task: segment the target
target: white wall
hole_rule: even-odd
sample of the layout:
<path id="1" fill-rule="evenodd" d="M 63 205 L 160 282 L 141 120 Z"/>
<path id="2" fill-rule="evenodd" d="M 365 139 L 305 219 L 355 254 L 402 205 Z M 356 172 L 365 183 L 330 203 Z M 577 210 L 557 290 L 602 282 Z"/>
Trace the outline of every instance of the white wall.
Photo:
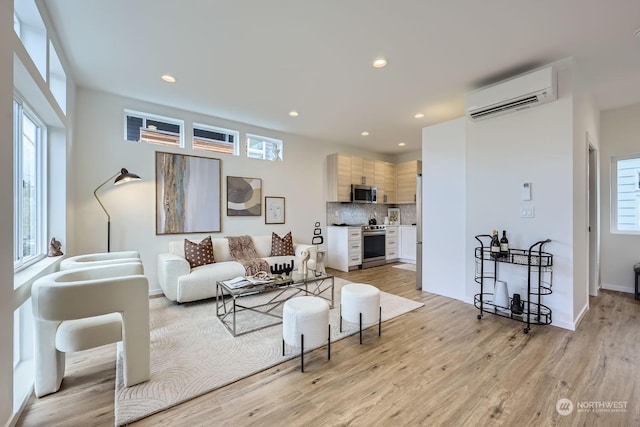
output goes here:
<path id="1" fill-rule="evenodd" d="M 15 36 L 13 30 L 13 1 L 1 1 L 0 6 L 0 149 L 1 153 L 0 162 L 0 200 L 4 201 L 0 206 L 0 241 L 2 245 L 0 252 L 0 425 L 6 425 L 12 414 L 13 394 L 12 390 L 13 372 L 13 259 L 12 246 L 13 236 L 13 203 L 8 202 L 13 200 L 13 145 L 12 141 L 13 127 L 12 119 L 13 113 L 13 47 L 11 42 Z"/>
<path id="2" fill-rule="evenodd" d="M 574 124 L 573 67 L 571 60 L 555 64 L 558 71 L 558 100 L 541 106 L 477 122 L 464 119 L 464 126 L 457 120 L 423 129 L 423 165 L 425 196 L 423 221 L 425 225 L 423 240 L 424 289 L 472 302 L 480 286 L 474 282 L 475 270 L 474 250 L 478 245 L 474 235 L 491 233 L 492 229 L 506 230 L 511 248 L 526 249 L 539 240 L 552 239 L 543 249 L 554 255 L 553 294 L 543 298 L 543 303 L 553 310 L 553 325 L 574 330 L 576 317 L 574 307 L 584 307 L 586 294 L 578 296 L 578 301 L 574 301 L 574 286 L 585 286 L 586 257 L 583 248 L 576 250 L 575 245 L 584 241 L 585 211 L 584 194 L 575 197 L 575 191 L 584 192 L 586 175 L 585 156 L 576 158 L 577 145 L 574 128 L 587 128 L 597 133 L 592 106 L 587 100 L 579 113 L 582 118 L 579 124 Z M 525 267 L 500 264 L 500 278 L 507 281 L 510 295 L 516 292 L 524 296 L 527 290 L 527 271 Z M 444 244 L 453 259 L 439 260 L 444 267 L 439 272 L 430 267 L 430 257 L 438 258 Z M 522 182 L 532 182 L 532 201 L 523 201 L 521 197 Z M 520 218 L 522 207 L 535 208 L 535 218 Z M 445 186 L 448 192 L 437 189 L 437 185 Z M 577 270 L 580 283 L 573 281 Z M 465 269 L 462 277 L 458 272 L 459 267 Z M 577 239 L 575 229 L 580 229 L 581 234 Z M 582 257 L 578 262 L 574 258 L 576 254 Z M 578 176 L 582 179 L 576 190 Z M 453 243 L 446 242 L 450 235 Z M 583 137 L 581 147 L 585 147 Z"/>
<path id="3" fill-rule="evenodd" d="M 633 264 L 640 262 L 640 235 L 622 234 L 612 234 L 611 229 L 611 157 L 633 154 L 640 154 L 640 145 L 637 140 L 640 133 L 640 103 L 630 106 L 601 112 L 601 137 L 600 150 L 601 172 L 601 249 L 601 279 L 603 288 L 626 292 L 634 292 L 634 281 Z"/>
<path id="4" fill-rule="evenodd" d="M 296 241 L 310 243 L 313 236 L 314 222 L 319 221 L 324 226 L 326 212 L 324 194 L 327 154 L 346 151 L 339 146 L 211 117 L 86 89 L 79 89 L 77 100 L 76 138 L 73 152 L 75 212 L 74 235 L 74 254 L 106 251 L 106 217 L 93 195 L 94 188 L 122 167 L 141 176 L 144 181 L 117 187 L 106 185 L 98 194 L 112 217 L 111 251 L 126 250 L 140 250 L 152 292 L 159 289 L 156 278 L 156 255 L 167 250 L 168 241 L 187 239 L 199 240 L 209 234 L 155 236 L 155 151 L 168 151 L 222 159 L 222 233 L 213 233 L 213 237 L 226 235 L 284 233 L 291 230 Z M 284 139 L 283 162 L 273 162 L 249 159 L 244 156 L 218 155 L 190 149 L 176 149 L 155 145 L 126 142 L 123 136 L 124 108 L 185 120 L 186 146 L 190 146 L 190 122 L 195 121 L 241 131 L 241 141 L 245 132 Z M 286 223 L 282 225 L 264 225 L 264 217 L 226 217 L 226 179 L 227 175 L 262 178 L 263 196 L 282 196 L 286 198 Z M 373 153 L 357 152 L 363 156 L 378 158 Z"/>
<path id="5" fill-rule="evenodd" d="M 465 266 L 467 256 L 465 244 L 466 238 L 465 217 L 465 151 L 466 139 L 464 118 L 458 118 L 447 122 L 424 128 L 422 134 L 423 207 L 422 226 L 423 255 L 422 260 L 423 281 L 422 286 L 423 290 L 465 301 L 465 289 L 463 285 L 466 281 Z"/>
<path id="6" fill-rule="evenodd" d="M 574 235 L 573 248 L 573 258 L 574 262 L 573 275 L 573 303 L 574 323 L 578 324 L 589 308 L 589 271 L 590 253 L 589 242 L 589 185 L 588 181 L 589 141 L 597 151 L 599 147 L 598 141 L 599 131 L 599 111 L 596 107 L 594 99 L 584 86 L 584 81 L 579 72 L 579 67 L 573 67 L 573 99 L 574 103 L 573 126 L 573 231 Z M 597 174 L 597 169 L 593 173 Z M 595 269 L 599 268 L 596 264 Z M 597 216 L 597 212 L 593 213 Z"/>

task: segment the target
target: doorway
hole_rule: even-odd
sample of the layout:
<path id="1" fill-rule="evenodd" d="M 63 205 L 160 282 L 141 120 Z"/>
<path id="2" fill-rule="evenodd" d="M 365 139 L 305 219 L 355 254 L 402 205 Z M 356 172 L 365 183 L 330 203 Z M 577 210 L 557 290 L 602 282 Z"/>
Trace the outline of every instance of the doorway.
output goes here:
<path id="1" fill-rule="evenodd" d="M 588 185 L 587 197 L 588 211 L 588 254 L 589 265 L 588 274 L 588 287 L 589 295 L 594 296 L 598 296 L 600 285 L 600 240 L 599 225 L 600 221 L 599 214 L 599 193 L 598 189 L 599 177 L 599 170 L 598 153 L 596 148 L 592 142 L 588 133 L 586 137 L 588 153 L 587 173 Z"/>

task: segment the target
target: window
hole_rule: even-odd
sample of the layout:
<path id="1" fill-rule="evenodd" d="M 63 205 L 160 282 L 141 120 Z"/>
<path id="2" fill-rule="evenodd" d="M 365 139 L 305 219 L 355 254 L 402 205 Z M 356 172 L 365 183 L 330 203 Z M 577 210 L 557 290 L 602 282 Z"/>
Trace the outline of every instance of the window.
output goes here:
<path id="1" fill-rule="evenodd" d="M 45 164 L 46 146 L 45 142 L 46 130 L 41 121 L 19 100 L 14 100 L 14 193 L 15 197 L 14 210 L 14 268 L 19 269 L 44 257 L 46 245 L 45 238 L 46 213 L 45 204 L 46 199 Z"/>
<path id="2" fill-rule="evenodd" d="M 238 143 L 239 139 L 239 132 L 231 130 L 193 123 L 193 148 L 196 149 L 228 154 L 239 155 Z"/>
<path id="3" fill-rule="evenodd" d="M 132 142 L 141 142 L 171 146 L 183 147 L 183 121 L 149 114 L 125 110 L 125 140 Z"/>
<path id="4" fill-rule="evenodd" d="M 640 155 L 627 156 L 612 158 L 611 180 L 612 184 L 612 232 L 635 233 L 640 233 Z"/>
<path id="5" fill-rule="evenodd" d="M 276 139 L 254 135 L 247 134 L 247 156 L 250 158 L 275 161 L 281 161 L 283 157 L 283 141 Z"/>

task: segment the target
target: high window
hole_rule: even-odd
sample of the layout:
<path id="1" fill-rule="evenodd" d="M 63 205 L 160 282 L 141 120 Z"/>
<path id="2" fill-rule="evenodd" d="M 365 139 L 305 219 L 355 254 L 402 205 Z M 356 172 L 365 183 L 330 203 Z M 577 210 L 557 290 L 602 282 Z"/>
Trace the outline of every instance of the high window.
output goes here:
<path id="1" fill-rule="evenodd" d="M 612 203 L 612 231 L 617 232 L 635 234 L 640 232 L 640 155 L 636 154 L 631 156 L 617 157 L 613 158 L 611 167 Z"/>
<path id="2" fill-rule="evenodd" d="M 45 238 L 46 216 L 46 160 L 46 130 L 41 121 L 17 98 L 14 102 L 14 246 L 14 269 L 19 269 L 44 257 L 46 245 Z"/>
<path id="3" fill-rule="evenodd" d="M 220 153 L 239 155 L 238 143 L 239 139 L 239 132 L 237 131 L 194 123 L 193 126 L 193 149 L 204 150 Z"/>
<path id="4" fill-rule="evenodd" d="M 281 140 L 255 135 L 247 134 L 247 156 L 250 158 L 275 161 L 281 161 L 283 158 L 283 141 Z"/>
<path id="5" fill-rule="evenodd" d="M 170 146 L 183 147 L 183 121 L 175 119 L 144 113 L 125 110 L 125 140 L 133 142 L 142 142 Z"/>

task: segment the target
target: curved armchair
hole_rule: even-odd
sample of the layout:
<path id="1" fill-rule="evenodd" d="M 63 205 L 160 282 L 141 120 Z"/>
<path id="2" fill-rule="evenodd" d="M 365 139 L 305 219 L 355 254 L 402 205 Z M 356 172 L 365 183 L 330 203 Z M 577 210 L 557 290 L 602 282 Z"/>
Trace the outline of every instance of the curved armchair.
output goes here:
<path id="1" fill-rule="evenodd" d="M 146 381 L 150 378 L 150 347 L 149 324 L 148 281 L 144 275 L 141 262 L 134 262 L 57 272 L 38 279 L 32 286 L 32 307 L 34 318 L 35 346 L 35 394 L 39 397 L 58 391 L 64 375 L 65 363 L 65 352 L 77 351 L 119 341 L 123 343 L 124 381 L 126 387 Z"/>
<path id="2" fill-rule="evenodd" d="M 60 265 L 60 270 L 65 270 L 90 267 L 94 267 L 131 262 L 139 262 L 141 261 L 139 253 L 136 251 L 123 251 L 119 252 L 95 253 L 75 256 L 64 259 Z"/>

